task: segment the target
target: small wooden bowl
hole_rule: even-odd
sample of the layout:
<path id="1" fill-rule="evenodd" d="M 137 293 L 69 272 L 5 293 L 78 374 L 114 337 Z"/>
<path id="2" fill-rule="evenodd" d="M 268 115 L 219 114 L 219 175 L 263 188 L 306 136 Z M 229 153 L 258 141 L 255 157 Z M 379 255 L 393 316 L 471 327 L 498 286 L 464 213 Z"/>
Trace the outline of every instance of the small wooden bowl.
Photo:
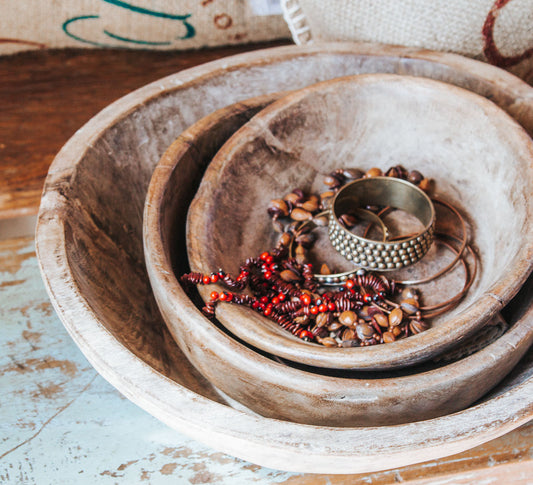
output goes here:
<path id="1" fill-rule="evenodd" d="M 273 230 L 266 210 L 271 199 L 281 198 L 297 186 L 307 193 L 319 193 L 327 189 L 322 182 L 327 174 L 338 168 L 355 167 L 365 170 L 375 166 L 385 169 L 398 163 L 419 171 L 436 182 L 436 197 L 452 203 L 469 219 L 472 240 L 481 260 L 481 269 L 474 285 L 460 304 L 432 322 L 432 328 L 420 334 L 388 344 L 354 348 L 330 348 L 302 341 L 256 312 L 244 307 L 222 304 L 217 307 L 217 319 L 237 337 L 256 347 L 292 361 L 320 367 L 373 370 L 402 367 L 425 360 L 451 347 L 479 328 L 518 291 L 533 267 L 533 200 L 533 142 L 524 130 L 502 110 L 485 98 L 448 84 L 426 79 L 386 74 L 375 74 L 330 80 L 290 94 L 263 110 L 233 136 L 216 155 L 208 169 L 189 211 L 187 240 L 191 270 L 206 274 L 221 268 L 236 275 L 242 262 L 274 247 L 278 236 Z M 420 287 L 422 295 L 435 294 L 437 301 L 445 301 L 462 287 L 463 272 L 459 269 L 454 275 Z M 426 264 L 426 274 L 434 274 L 444 265 L 434 248 L 420 263 L 408 268 L 408 279 L 421 277 L 415 272 Z M 328 263 L 340 257 L 326 240 L 324 254 Z M 211 287 L 200 287 L 201 295 L 208 301 Z"/>
<path id="2" fill-rule="evenodd" d="M 509 432 L 532 419 L 533 363 L 525 358 L 495 390 L 476 405 L 449 416 L 395 426 L 348 428 L 315 427 L 262 417 L 236 407 L 217 392 L 215 388 L 195 370 L 176 345 L 158 311 L 148 282 L 142 250 L 142 208 L 152 170 L 169 144 L 193 122 L 228 104 L 266 92 L 300 87 L 322 79 L 363 72 L 392 71 L 435 77 L 467 87 L 494 99 L 533 134 L 533 90 L 519 79 L 492 66 L 449 54 L 394 47 L 340 43 L 308 47 L 284 47 L 227 58 L 176 74 L 147 86 L 115 102 L 78 130 L 57 156 L 48 174 L 40 209 L 36 240 L 43 278 L 56 311 L 72 337 L 96 370 L 127 398 L 169 426 L 218 450 L 269 468 L 311 473 L 366 473 L 434 459 L 469 449 Z M 511 318 L 517 329 L 533 321 L 533 307 L 524 313 L 514 300 Z M 191 186 L 189 203 L 197 187 Z"/>
<path id="3" fill-rule="evenodd" d="M 406 374 L 346 375 L 336 376 L 322 375 L 309 369 L 302 370 L 280 364 L 240 343 L 206 318 L 193 304 L 176 279 L 186 270 L 183 260 L 184 215 L 187 209 L 187 195 L 193 182 L 209 162 L 228 130 L 246 118 L 244 109 L 247 105 L 249 113 L 257 111 L 260 104 L 265 104 L 265 98 L 249 100 L 213 113 L 186 130 L 168 149 L 155 169 L 147 194 L 144 217 L 145 260 L 156 300 L 169 329 L 187 358 L 210 382 L 232 398 L 263 416 L 276 417 L 300 423 L 330 426 L 354 426 L 396 424 L 425 419 L 460 410 L 480 397 L 501 379 L 527 348 L 527 342 L 533 341 L 533 332 L 522 334 L 522 341 L 514 340 L 512 346 L 507 347 L 503 340 L 497 344 L 501 358 L 486 360 L 480 352 L 453 364 L 437 368 L 423 367 Z"/>

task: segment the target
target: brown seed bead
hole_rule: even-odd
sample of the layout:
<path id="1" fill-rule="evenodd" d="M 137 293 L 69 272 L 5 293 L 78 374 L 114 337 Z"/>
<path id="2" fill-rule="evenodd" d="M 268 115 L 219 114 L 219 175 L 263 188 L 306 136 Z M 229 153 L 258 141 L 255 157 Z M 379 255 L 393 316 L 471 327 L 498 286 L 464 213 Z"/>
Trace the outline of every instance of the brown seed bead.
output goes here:
<path id="1" fill-rule="evenodd" d="M 319 327 L 323 327 L 328 325 L 332 322 L 333 316 L 329 313 L 319 313 L 316 317 L 316 325 Z"/>
<path id="2" fill-rule="evenodd" d="M 366 340 L 370 339 L 374 335 L 375 331 L 371 326 L 365 323 L 361 324 L 356 325 L 356 332 L 358 337 L 362 340 Z"/>
<path id="3" fill-rule="evenodd" d="M 294 323 L 300 325 L 304 326 L 305 325 L 309 322 L 310 318 L 306 315 L 303 315 L 296 317 L 293 319 Z"/>
<path id="4" fill-rule="evenodd" d="M 431 185 L 431 181 L 429 179 L 425 178 L 424 179 L 420 181 L 419 185 L 418 185 L 420 189 L 424 191 L 428 191 L 429 190 Z"/>
<path id="5" fill-rule="evenodd" d="M 296 254 L 295 257 L 296 262 L 300 265 L 306 264 L 307 262 L 307 258 L 306 253 L 302 253 L 300 254 Z"/>
<path id="6" fill-rule="evenodd" d="M 347 328 L 342 332 L 342 336 L 341 337 L 343 341 L 355 340 L 356 335 L 353 329 L 349 328 Z"/>
<path id="7" fill-rule="evenodd" d="M 373 167 L 366 172 L 365 176 L 369 178 L 372 177 L 380 176 L 383 174 L 381 169 L 377 168 L 378 167 Z"/>
<path id="8" fill-rule="evenodd" d="M 384 344 L 385 343 L 391 343 L 395 341 L 396 339 L 392 332 L 384 332 L 382 337 L 383 337 Z"/>
<path id="9" fill-rule="evenodd" d="M 293 192 L 288 193 L 290 194 L 285 195 L 283 199 L 288 202 L 295 204 L 301 201 L 301 197 L 297 194 Z"/>
<path id="10" fill-rule="evenodd" d="M 417 300 L 410 298 L 412 299 L 407 299 L 403 300 L 400 304 L 401 308 L 406 314 L 411 315 L 415 313 L 419 310 L 419 304 Z"/>
<path id="11" fill-rule="evenodd" d="M 350 228 L 354 226 L 357 223 L 358 219 L 354 216 L 350 214 L 342 214 L 339 218 L 339 222 L 345 227 Z"/>
<path id="12" fill-rule="evenodd" d="M 395 167 L 391 167 L 386 173 L 386 176 L 395 178 L 399 178 L 400 175 L 398 171 Z"/>
<path id="13" fill-rule="evenodd" d="M 359 344 L 358 340 L 354 339 L 352 340 L 343 340 L 341 346 L 345 348 L 358 347 L 359 345 Z"/>
<path id="14" fill-rule="evenodd" d="M 387 316 L 381 313 L 376 313 L 373 317 L 377 324 L 381 327 L 386 328 L 389 326 L 389 322 Z"/>
<path id="15" fill-rule="evenodd" d="M 410 182 L 416 185 L 417 185 L 422 181 L 424 177 L 423 176 L 419 171 L 415 170 L 414 170 L 410 172 L 409 173 L 407 179 Z"/>
<path id="16" fill-rule="evenodd" d="M 425 321 L 421 320 L 412 320 L 409 325 L 409 327 L 412 333 L 415 334 L 421 333 L 429 328 L 429 326 Z"/>
<path id="17" fill-rule="evenodd" d="M 338 330 L 343 327 L 343 325 L 336 321 L 335 321 L 330 324 L 327 327 L 329 331 L 334 332 Z"/>
<path id="18" fill-rule="evenodd" d="M 329 175 L 324 178 L 324 184 L 329 187 L 337 187 L 341 185 L 341 184 L 340 180 L 336 177 L 332 175 Z"/>
<path id="19" fill-rule="evenodd" d="M 398 326 L 390 328 L 392 329 L 389 331 L 396 337 L 400 336 L 402 332 L 402 329 Z"/>
<path id="20" fill-rule="evenodd" d="M 344 169 L 342 170 L 342 174 L 345 178 L 349 179 L 354 180 L 361 178 L 364 176 L 364 172 L 362 170 L 355 168 L 347 168 L 349 169 Z"/>
<path id="21" fill-rule="evenodd" d="M 389 314 L 388 321 L 389 319 L 389 324 L 391 327 L 395 327 L 401 324 L 401 323 L 403 319 L 403 313 L 401 309 L 400 308 L 396 308 Z"/>
<path id="22" fill-rule="evenodd" d="M 360 317 L 365 320 L 369 320 L 370 318 L 369 312 L 370 308 L 368 305 L 366 305 L 362 307 L 358 312 L 359 317 Z"/>
<path id="23" fill-rule="evenodd" d="M 300 279 L 297 274 L 290 270 L 283 270 L 280 274 L 280 276 L 284 281 L 289 282 L 296 281 Z"/>
<path id="24" fill-rule="evenodd" d="M 314 212 L 318 210 L 320 202 L 320 198 L 315 195 L 313 195 L 309 197 L 307 201 L 306 201 L 301 204 L 301 208 L 305 210 L 310 212 Z"/>
<path id="25" fill-rule="evenodd" d="M 297 255 L 301 254 L 305 255 L 307 252 L 305 248 L 302 245 L 298 244 L 295 249 L 295 254 Z"/>
<path id="26" fill-rule="evenodd" d="M 335 193 L 334 191 L 326 191 L 320 194 L 320 196 L 321 200 L 327 199 L 332 197 L 336 194 Z"/>
<path id="27" fill-rule="evenodd" d="M 354 326 L 357 321 L 357 315 L 352 311 L 347 310 L 341 313 L 339 317 L 339 322 L 344 325 L 350 327 Z"/>
<path id="28" fill-rule="evenodd" d="M 299 208 L 294 208 L 296 209 L 293 209 L 290 215 L 291 218 L 296 221 L 306 221 L 312 219 L 312 214 L 309 212 L 303 209 Z"/>
<path id="29" fill-rule="evenodd" d="M 329 222 L 327 218 L 323 216 L 319 217 L 315 217 L 313 220 L 313 222 L 316 226 L 323 227 L 327 226 Z"/>
<path id="30" fill-rule="evenodd" d="M 326 263 L 322 264 L 320 270 L 320 274 L 325 275 L 330 275 L 331 273 L 331 271 L 329 267 L 328 267 Z"/>
<path id="31" fill-rule="evenodd" d="M 286 232 L 285 232 L 283 233 L 282 233 L 278 241 L 278 244 L 282 246 L 287 246 L 290 244 L 291 240 L 292 239 L 290 234 Z"/>
<path id="32" fill-rule="evenodd" d="M 338 347 L 338 345 L 337 341 L 333 338 L 329 337 L 324 337 L 326 338 L 321 338 L 317 341 L 323 345 L 327 347 Z"/>
<path id="33" fill-rule="evenodd" d="M 418 292 L 415 288 L 409 287 L 407 287 L 402 290 L 401 295 L 401 296 L 403 300 L 408 299 L 413 299 L 418 300 L 419 297 Z"/>
<path id="34" fill-rule="evenodd" d="M 275 200 L 271 200 L 268 209 L 281 214 L 284 216 L 288 216 L 289 214 L 289 209 L 287 204 L 284 200 L 280 199 L 273 199 Z"/>

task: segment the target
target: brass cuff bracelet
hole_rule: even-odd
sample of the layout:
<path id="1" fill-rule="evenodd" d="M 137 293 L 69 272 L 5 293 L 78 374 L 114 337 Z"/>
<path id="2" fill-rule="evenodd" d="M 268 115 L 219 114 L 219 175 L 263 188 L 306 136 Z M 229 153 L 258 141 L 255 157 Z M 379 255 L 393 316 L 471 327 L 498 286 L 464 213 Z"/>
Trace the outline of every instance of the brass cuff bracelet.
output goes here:
<path id="1" fill-rule="evenodd" d="M 404 180 L 390 177 L 372 177 L 356 180 L 346 185 L 339 190 L 332 203 L 329 218 L 329 238 L 334 248 L 348 260 L 363 268 L 383 271 L 397 269 L 411 265 L 421 259 L 430 247 L 433 239 L 435 220 L 435 209 L 429 197 L 418 187 Z M 340 223 L 339 216 L 369 206 L 393 207 L 404 211 L 414 216 L 423 224 L 424 228 L 420 233 L 389 242 L 381 242 L 365 238 L 352 233 Z"/>

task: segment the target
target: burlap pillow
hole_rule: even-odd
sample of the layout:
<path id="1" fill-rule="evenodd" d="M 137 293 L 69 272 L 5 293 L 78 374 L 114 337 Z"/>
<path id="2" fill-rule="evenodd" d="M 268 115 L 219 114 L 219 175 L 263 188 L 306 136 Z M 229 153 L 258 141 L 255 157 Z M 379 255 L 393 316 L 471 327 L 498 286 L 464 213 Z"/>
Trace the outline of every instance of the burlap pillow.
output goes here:
<path id="1" fill-rule="evenodd" d="M 0 13 L 0 54 L 7 54 L 29 49 L 71 47 L 108 47 L 170 50 L 261 41 L 289 37 L 289 32 L 281 14 L 271 15 L 275 10 L 253 8 L 267 0 L 126 0 L 13 0 L 3 3 Z"/>
<path id="2" fill-rule="evenodd" d="M 495 65 L 511 70 L 527 80 L 533 80 L 533 0 L 454 0 L 440 1 L 418 0 L 339 0 L 332 1 L 313 0 L 281 0 L 284 15 L 296 43 L 302 44 L 311 42 L 336 40 L 365 41 L 419 47 L 457 53 L 487 61 Z"/>

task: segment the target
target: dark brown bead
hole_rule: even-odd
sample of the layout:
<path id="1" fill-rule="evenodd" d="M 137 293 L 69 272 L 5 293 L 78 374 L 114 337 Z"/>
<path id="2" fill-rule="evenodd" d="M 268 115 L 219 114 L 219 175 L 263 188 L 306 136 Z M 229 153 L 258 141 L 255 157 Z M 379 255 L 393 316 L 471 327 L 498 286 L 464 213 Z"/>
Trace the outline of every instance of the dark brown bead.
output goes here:
<path id="1" fill-rule="evenodd" d="M 411 320 L 409 327 L 412 333 L 415 334 L 421 333 L 429 328 L 429 326 L 425 321 L 421 320 Z"/>
<path id="2" fill-rule="evenodd" d="M 334 338 L 329 337 L 319 338 L 319 343 L 327 347 L 338 347 L 338 343 L 337 342 Z"/>
<path id="3" fill-rule="evenodd" d="M 339 322 L 343 325 L 350 327 L 355 326 L 355 325 L 357 321 L 357 315 L 352 311 L 347 310 L 341 313 L 339 317 Z"/>
<path id="4" fill-rule="evenodd" d="M 400 308 L 396 308 L 390 313 L 388 318 L 390 327 L 395 327 L 399 325 L 400 325 L 403 319 L 403 313 L 401 309 Z"/>
<path id="5" fill-rule="evenodd" d="M 391 167 L 386 173 L 386 176 L 395 178 L 399 178 L 400 175 L 398 171 L 395 167 Z"/>
<path id="6" fill-rule="evenodd" d="M 284 270 L 280 273 L 280 277 L 285 281 L 289 282 L 298 281 L 300 278 L 297 274 L 290 270 Z"/>
<path id="7" fill-rule="evenodd" d="M 391 343 L 395 341 L 396 339 L 394 335 L 390 332 L 384 332 L 382 337 L 383 337 L 384 344 L 385 343 Z"/>
<path id="8" fill-rule="evenodd" d="M 336 321 L 335 321 L 331 323 L 327 327 L 329 331 L 334 332 L 338 330 L 343 327 L 343 325 Z"/>
<path id="9" fill-rule="evenodd" d="M 338 177 L 337 177 L 333 175 L 329 175 L 324 178 L 324 184 L 328 186 L 329 187 L 339 187 L 341 184 L 341 182 Z"/>
<path id="10" fill-rule="evenodd" d="M 382 171 L 380 168 L 374 167 L 372 168 L 370 168 L 365 174 L 365 176 L 369 178 L 383 175 Z"/>
<path id="11" fill-rule="evenodd" d="M 373 327 L 365 323 L 361 324 L 356 325 L 356 332 L 358 337 L 362 340 L 366 340 L 370 339 L 374 335 L 375 331 Z"/>
<path id="12" fill-rule="evenodd" d="M 333 316 L 329 313 L 319 313 L 316 317 L 316 325 L 319 327 L 323 327 L 328 325 L 332 322 L 333 318 Z"/>
<path id="13" fill-rule="evenodd" d="M 409 173 L 407 179 L 410 182 L 416 185 L 417 185 L 422 181 L 424 177 L 423 176 L 419 171 L 415 170 L 414 170 L 410 172 Z"/>
<path id="14" fill-rule="evenodd" d="M 412 298 L 409 298 L 402 301 L 401 301 L 400 305 L 402 309 L 406 314 L 411 315 L 415 313 L 419 310 L 419 305 L 418 301 Z"/>
<path id="15" fill-rule="evenodd" d="M 346 169 L 342 169 L 342 175 L 346 178 L 352 180 L 356 180 L 361 178 L 364 176 L 364 172 L 362 170 L 355 168 L 350 168 Z"/>
<path id="16" fill-rule="evenodd" d="M 369 320 L 370 318 L 369 309 L 372 308 L 367 305 L 364 306 L 358 311 L 359 318 L 360 317 L 365 320 Z"/>
<path id="17" fill-rule="evenodd" d="M 380 327 L 386 328 L 389 326 L 389 322 L 387 316 L 386 316 L 382 313 L 378 313 L 374 314 L 373 318 Z"/>
<path id="18" fill-rule="evenodd" d="M 356 336 L 356 334 L 354 330 L 350 328 L 346 328 L 342 333 L 342 335 L 341 337 L 343 341 L 350 340 L 354 340 Z"/>
<path id="19" fill-rule="evenodd" d="M 429 179 L 425 178 L 424 178 L 418 185 L 420 189 L 424 191 L 428 191 L 429 190 L 431 185 L 431 181 Z"/>
<path id="20" fill-rule="evenodd" d="M 413 299 L 418 300 L 419 297 L 418 292 L 419 291 L 414 288 L 410 287 L 407 287 L 402 290 L 401 295 L 402 299 Z"/>
<path id="21" fill-rule="evenodd" d="M 350 228 L 354 226 L 358 221 L 358 220 L 354 215 L 350 214 L 342 214 L 339 218 L 339 222 L 345 227 Z"/>
<path id="22" fill-rule="evenodd" d="M 325 263 L 321 265 L 320 270 L 320 274 L 323 275 L 330 275 L 331 273 L 331 271 L 329 267 Z"/>
<path id="23" fill-rule="evenodd" d="M 306 221 L 312 219 L 312 214 L 309 212 L 303 209 L 299 208 L 294 208 L 296 209 L 293 209 L 290 215 L 291 218 L 296 221 Z"/>
<path id="24" fill-rule="evenodd" d="M 282 246 L 289 246 L 290 243 L 292 238 L 290 234 L 286 232 L 282 233 L 278 241 L 278 244 Z"/>
<path id="25" fill-rule="evenodd" d="M 327 226 L 329 222 L 327 218 L 328 217 L 322 216 L 318 217 L 313 218 L 313 222 L 316 226 L 323 227 Z"/>
<path id="26" fill-rule="evenodd" d="M 359 344 L 358 340 L 354 339 L 352 340 L 343 340 L 341 346 L 345 348 L 358 347 L 359 347 L 360 344 Z"/>
<path id="27" fill-rule="evenodd" d="M 328 199 L 334 196 L 335 194 L 335 192 L 333 191 L 326 191 L 321 194 L 320 195 L 321 200 Z"/>
<path id="28" fill-rule="evenodd" d="M 280 199 L 273 199 L 275 200 L 271 200 L 268 208 L 269 212 L 276 213 L 276 212 L 280 214 L 280 215 L 287 216 L 289 215 L 289 209 L 286 202 L 284 200 Z"/>
<path id="29" fill-rule="evenodd" d="M 314 212 L 318 210 L 320 204 L 320 200 L 318 196 L 314 195 L 311 195 L 306 201 L 302 203 L 300 207 L 305 210 L 310 212 Z"/>
<path id="30" fill-rule="evenodd" d="M 310 318 L 306 315 L 300 315 L 302 316 L 298 316 L 293 319 L 294 323 L 299 325 L 304 326 L 309 323 Z"/>

